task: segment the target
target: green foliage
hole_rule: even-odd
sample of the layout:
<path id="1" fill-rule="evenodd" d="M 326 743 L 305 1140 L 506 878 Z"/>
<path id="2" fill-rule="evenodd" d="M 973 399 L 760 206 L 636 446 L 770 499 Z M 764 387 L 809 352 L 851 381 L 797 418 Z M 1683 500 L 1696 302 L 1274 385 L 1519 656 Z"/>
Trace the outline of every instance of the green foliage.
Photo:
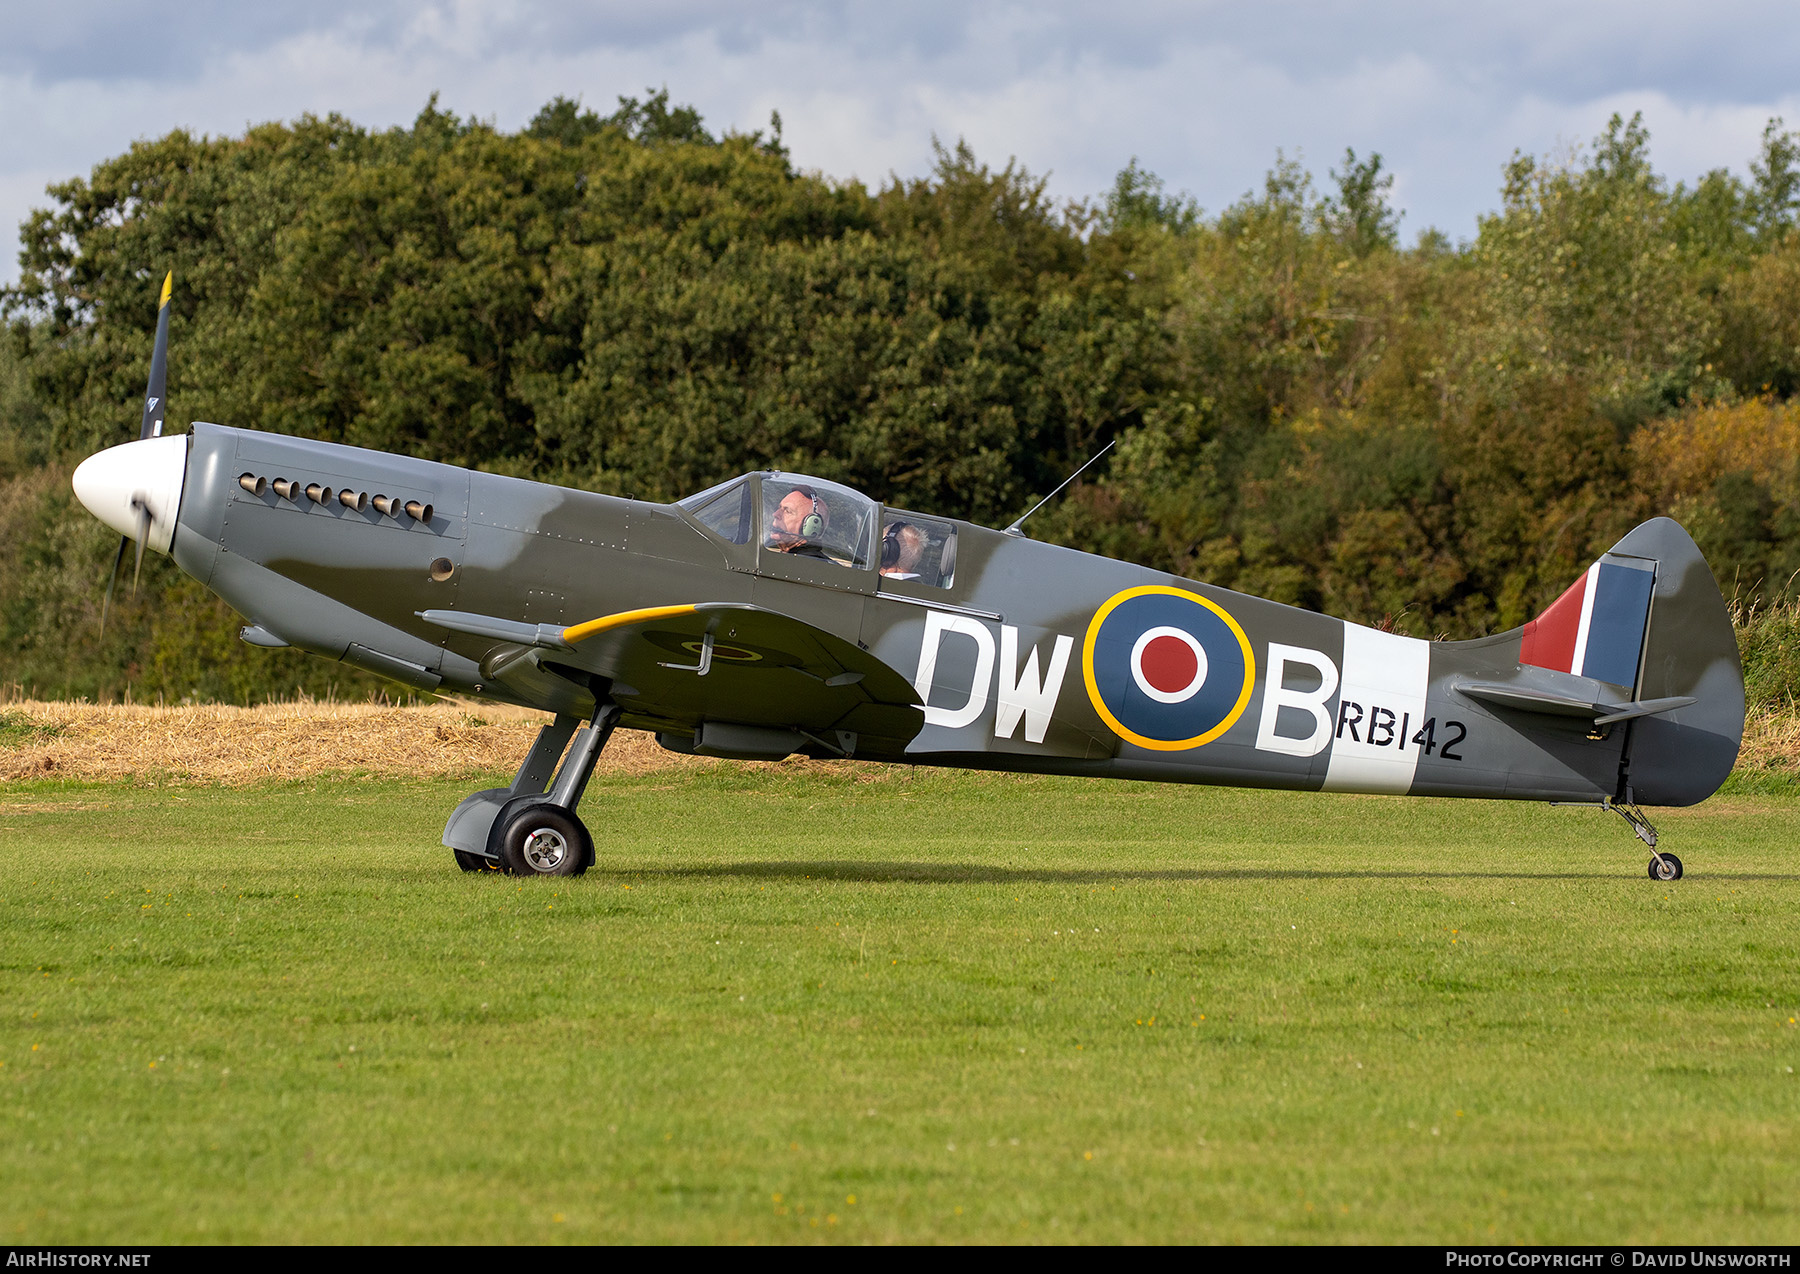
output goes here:
<path id="1" fill-rule="evenodd" d="M 248 647 L 236 639 L 244 621 L 160 554 L 146 553 L 138 590 L 132 591 L 132 556 L 128 551 L 104 635 L 98 630 L 108 567 L 112 565 L 119 538 L 80 507 L 69 487 L 70 467 L 58 465 L 0 480 L 0 589 L 0 683 L 32 696 L 105 700 L 130 695 L 139 701 L 255 703 L 272 697 L 363 698 L 375 693 L 407 698 L 406 691 L 345 666 L 308 659 L 294 651 L 271 651 Z"/>
<path id="2" fill-rule="evenodd" d="M 1522 623 L 1637 519 L 1660 510 L 1683 516 L 1745 597 L 1800 563 L 1800 519 L 1779 466 L 1672 464 L 1680 448 L 1637 445 L 1718 406 L 1800 391 L 1800 137 L 1771 120 L 1747 183 L 1720 168 L 1687 187 L 1658 176 L 1641 119 L 1615 117 L 1591 146 L 1556 158 L 1515 155 L 1496 210 L 1462 246 L 1429 229 L 1403 249 L 1382 155 L 1346 149 L 1323 194 L 1303 165 L 1280 154 L 1262 187 L 1210 218 L 1133 158 L 1097 202 L 1056 207 L 1039 176 L 939 144 L 931 172 L 872 190 L 793 169 L 779 132 L 716 135 L 661 88 L 602 114 L 559 96 L 515 135 L 427 104 L 410 126 L 370 132 L 334 115 L 256 126 L 237 138 L 153 138 L 67 182 L 24 227 L 22 279 L 0 299 L 13 320 L 0 356 L 0 566 L 1 678 L 53 692 L 251 698 L 322 686 L 312 664 L 237 649 L 226 611 L 156 560 L 104 643 L 92 636 L 109 537 L 69 504 L 62 476 L 81 454 L 132 436 L 162 273 L 176 272 L 169 423 L 208 418 L 650 498 L 671 499 L 760 464 L 816 472 L 900 504 L 1004 525 L 1107 442 L 1117 452 L 1031 524 L 1034 534 L 1419 635 L 1471 636 Z"/>
<path id="3" fill-rule="evenodd" d="M 1100 222 L 1108 231 L 1159 229 L 1179 234 L 1191 231 L 1200 223 L 1201 209 L 1190 196 L 1168 194 L 1163 180 L 1154 173 L 1140 167 L 1134 155 L 1126 167 L 1120 171 L 1113 187 L 1106 196 Z"/>
<path id="4" fill-rule="evenodd" d="M 620 95 L 618 110 L 603 119 L 594 112 L 582 110 L 578 101 L 558 96 L 538 112 L 524 132 L 531 136 L 575 146 L 611 127 L 631 140 L 645 144 L 686 142 L 709 145 L 717 142 L 704 128 L 699 113 L 688 105 L 670 108 L 667 88 L 651 91 L 645 101 Z"/>
<path id="5" fill-rule="evenodd" d="M 1790 600 L 1764 604 L 1760 600 L 1734 607 L 1734 617 L 1745 678 L 1747 705 L 1753 709 L 1792 711 L 1800 702 L 1800 601 Z"/>
<path id="6" fill-rule="evenodd" d="M 1800 389 L 1800 285 L 1800 235 L 1789 234 L 1768 251 L 1760 253 L 1722 282 L 1720 299 L 1721 347 L 1718 356 L 1719 368 L 1739 392 L 1750 397 L 1766 393 L 1790 400 Z"/>
<path id="7" fill-rule="evenodd" d="M 1800 133 L 1784 131 L 1782 119 L 1776 118 L 1768 122 L 1763 133 L 1761 154 L 1751 165 L 1753 185 L 1748 198 L 1748 213 L 1758 234 L 1769 239 L 1779 238 L 1793 228 L 1800 210 Z"/>
<path id="8" fill-rule="evenodd" d="M 1382 171 L 1383 161 L 1379 152 L 1359 161 L 1353 148 L 1346 148 L 1342 169 L 1331 171 L 1339 192 L 1322 208 L 1325 227 L 1355 256 L 1365 256 L 1372 252 L 1397 246 L 1399 216 L 1388 203 L 1394 177 Z"/>
<path id="9" fill-rule="evenodd" d="M 1263 187 L 1196 231 L 1193 263 L 1167 310 L 1175 341 L 1171 391 L 1150 402 L 1121 446 L 1103 518 L 1134 527 L 1126 537 L 1075 514 L 1065 516 L 1068 540 L 1108 544 L 1175 571 L 1421 635 L 1474 636 L 1526 621 L 1639 518 L 1677 506 L 1684 495 L 1640 469 L 1627 440 L 1646 425 L 1758 381 L 1789 390 L 1800 355 L 1784 250 L 1756 236 L 1750 197 L 1724 174 L 1672 190 L 1654 173 L 1642 121 L 1614 118 L 1590 150 L 1553 163 L 1518 155 L 1508 167 L 1502 206 L 1461 250 L 1427 233 L 1411 251 L 1399 252 L 1379 159 L 1347 152 L 1331 196 L 1321 198 L 1298 163 L 1280 158 Z M 1756 510 L 1730 489 L 1719 496 L 1736 517 Z M 1757 534 L 1781 542 L 1796 530 L 1765 520 Z"/>
<path id="10" fill-rule="evenodd" d="M 30 390 L 27 363 L 21 356 L 25 347 L 24 342 L 15 341 L 9 332 L 0 332 L 0 481 L 42 464 L 46 458 L 43 443 L 45 435 L 43 410 Z"/>
<path id="11" fill-rule="evenodd" d="M 1627 122 L 1615 115 L 1584 164 L 1545 165 L 1521 155 L 1508 166 L 1504 211 L 1483 220 L 1474 255 L 1481 306 L 1464 351 L 1468 375 L 1486 380 L 1488 393 L 1503 393 L 1520 378 L 1577 377 L 1599 409 L 1625 429 L 1679 406 L 1692 395 L 1721 389 L 1707 376 L 1706 355 L 1715 343 L 1715 319 L 1677 242 L 1673 197 L 1649 165 L 1648 136 L 1638 116 Z"/>

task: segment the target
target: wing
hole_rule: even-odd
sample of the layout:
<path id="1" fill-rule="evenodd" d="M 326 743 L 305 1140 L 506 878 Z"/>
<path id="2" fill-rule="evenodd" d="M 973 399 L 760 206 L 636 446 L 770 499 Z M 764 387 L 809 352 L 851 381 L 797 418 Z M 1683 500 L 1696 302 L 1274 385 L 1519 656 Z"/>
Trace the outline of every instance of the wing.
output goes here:
<path id="1" fill-rule="evenodd" d="M 899 755 L 924 722 L 915 688 L 899 672 L 853 643 L 792 617 L 744 603 L 697 603 L 624 612 L 561 628 L 444 611 L 420 611 L 420 617 L 438 626 L 496 642 L 482 662 L 484 674 L 521 697 L 544 699 L 544 680 L 587 682 L 600 677 L 611 683 L 607 691 L 623 708 L 623 725 L 689 736 L 703 723 L 729 723 L 801 731 L 824 743 L 826 750 L 853 750 L 840 742 L 840 732 L 856 736 L 852 748 L 859 755 Z"/>

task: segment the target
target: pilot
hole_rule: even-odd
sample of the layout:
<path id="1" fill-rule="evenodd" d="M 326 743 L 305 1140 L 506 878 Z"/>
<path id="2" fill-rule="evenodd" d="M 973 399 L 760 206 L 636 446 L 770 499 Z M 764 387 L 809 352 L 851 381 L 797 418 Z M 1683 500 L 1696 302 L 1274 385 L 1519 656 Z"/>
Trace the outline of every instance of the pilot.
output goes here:
<path id="1" fill-rule="evenodd" d="M 902 580 L 915 580 L 920 578 L 918 570 L 926 545 L 925 535 L 916 525 L 903 521 L 896 521 L 888 524 L 884 530 L 881 558 L 880 575 L 887 578 Z"/>
<path id="2" fill-rule="evenodd" d="M 815 542 L 829 524 L 829 510 L 812 489 L 805 486 L 797 486 L 783 497 L 772 513 L 767 545 L 777 551 L 791 554 L 825 558 L 829 557 Z"/>

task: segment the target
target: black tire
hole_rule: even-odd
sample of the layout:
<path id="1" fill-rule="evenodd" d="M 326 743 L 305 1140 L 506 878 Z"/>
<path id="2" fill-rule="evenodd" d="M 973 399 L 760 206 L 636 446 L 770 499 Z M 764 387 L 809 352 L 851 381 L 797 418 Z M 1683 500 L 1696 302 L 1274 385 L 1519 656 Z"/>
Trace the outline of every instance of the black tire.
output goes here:
<path id="1" fill-rule="evenodd" d="M 1680 859 L 1674 855 L 1666 852 L 1660 855 L 1661 865 L 1656 857 L 1650 858 L 1648 866 L 1648 875 L 1653 880 L 1664 882 L 1682 879 L 1683 867 Z M 1666 874 L 1662 864 L 1666 864 Z"/>
<path id="2" fill-rule="evenodd" d="M 460 869 L 465 872 L 500 872 L 503 866 L 499 861 L 480 855 L 453 849 L 453 856 Z"/>
<path id="3" fill-rule="evenodd" d="M 502 834 L 501 860 L 509 874 L 522 876 L 578 876 L 586 871 L 592 856 L 592 842 L 587 829 L 572 812 L 562 807 L 548 803 L 528 805 L 510 817 Z"/>

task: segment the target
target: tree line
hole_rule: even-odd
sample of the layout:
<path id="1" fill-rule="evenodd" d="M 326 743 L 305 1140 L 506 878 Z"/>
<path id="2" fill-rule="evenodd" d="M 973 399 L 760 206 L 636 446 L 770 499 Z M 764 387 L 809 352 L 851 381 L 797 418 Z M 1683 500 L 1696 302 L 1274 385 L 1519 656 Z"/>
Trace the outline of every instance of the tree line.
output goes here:
<path id="1" fill-rule="evenodd" d="M 939 147 L 931 173 L 871 188 L 796 169 L 779 130 L 718 135 L 661 91 L 602 115 L 559 97 L 515 134 L 428 105 L 409 127 L 376 131 L 335 116 L 261 125 L 231 139 L 168 133 L 56 186 L 21 229 L 20 282 L 0 295 L 0 679 L 42 693 L 254 701 L 296 691 L 362 694 L 368 683 L 338 667 L 238 646 L 230 613 L 160 559 L 102 640 L 96 627 L 110 535 L 72 501 L 66 475 L 83 455 L 134 434 L 163 272 L 176 272 L 168 421 L 177 430 L 194 418 L 334 440 L 615 493 L 668 500 L 763 464 L 845 481 L 891 503 L 1003 525 L 1109 440 L 1113 455 L 1030 525 L 1042 537 L 1419 636 L 1467 637 L 1523 623 L 1637 520 L 1672 513 L 1695 533 L 1728 594 L 1772 604 L 1789 596 L 1800 564 L 1800 136 L 1771 120 L 1745 182 L 1721 168 L 1689 186 L 1656 173 L 1642 120 L 1615 118 L 1587 148 L 1559 161 L 1517 154 L 1503 172 L 1498 206 L 1463 244 L 1428 229 L 1404 245 L 1382 157 L 1347 151 L 1322 180 L 1279 155 L 1261 188 L 1210 214 L 1131 161 L 1104 197 L 1058 205 L 1025 167 L 983 164 L 966 146 Z"/>

